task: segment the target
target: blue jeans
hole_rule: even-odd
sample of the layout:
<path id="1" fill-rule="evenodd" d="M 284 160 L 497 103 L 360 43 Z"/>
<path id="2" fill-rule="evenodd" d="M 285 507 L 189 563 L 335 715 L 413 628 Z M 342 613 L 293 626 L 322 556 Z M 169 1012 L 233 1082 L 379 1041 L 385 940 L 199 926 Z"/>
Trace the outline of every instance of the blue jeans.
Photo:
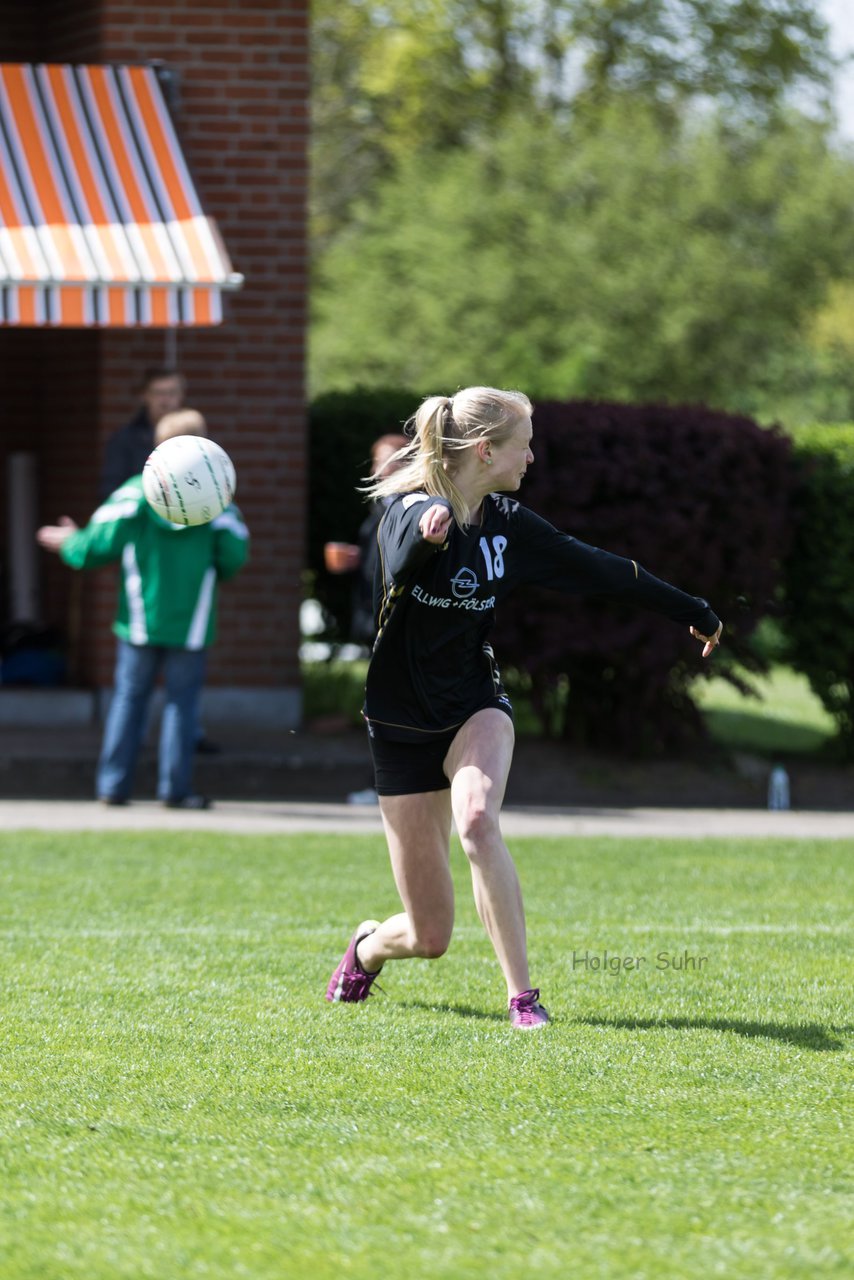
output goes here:
<path id="1" fill-rule="evenodd" d="M 126 799 L 130 797 L 138 755 L 145 730 L 148 705 L 158 673 L 163 670 L 166 698 L 161 727 L 158 760 L 158 798 L 173 802 L 191 794 L 199 699 L 206 669 L 206 651 L 130 644 L 120 639 L 118 643 L 113 696 L 106 722 L 96 780 L 97 796 Z"/>

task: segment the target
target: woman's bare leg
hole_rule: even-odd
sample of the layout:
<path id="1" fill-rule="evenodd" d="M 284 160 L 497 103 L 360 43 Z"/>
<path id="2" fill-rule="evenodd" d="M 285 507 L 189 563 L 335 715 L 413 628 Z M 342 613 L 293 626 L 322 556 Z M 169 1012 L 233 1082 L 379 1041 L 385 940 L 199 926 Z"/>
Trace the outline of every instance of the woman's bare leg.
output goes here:
<path id="1" fill-rule="evenodd" d="M 513 753 L 514 735 L 512 721 L 502 712 L 491 707 L 478 713 L 467 721 L 453 740 L 445 761 L 445 771 L 451 781 L 451 802 L 458 833 L 470 864 L 475 902 L 480 918 L 491 941 L 506 981 L 509 999 L 530 988 L 524 909 L 519 881 L 515 866 L 502 837 L 499 818 Z"/>
<path id="2" fill-rule="evenodd" d="M 380 805 L 394 877 L 404 911 L 389 918 L 358 944 L 358 962 L 369 974 L 378 971 L 386 960 L 414 957 L 437 958 L 447 950 L 453 928 L 454 896 L 449 864 L 449 844 L 451 820 L 450 793 L 445 790 L 412 795 L 380 797 Z"/>

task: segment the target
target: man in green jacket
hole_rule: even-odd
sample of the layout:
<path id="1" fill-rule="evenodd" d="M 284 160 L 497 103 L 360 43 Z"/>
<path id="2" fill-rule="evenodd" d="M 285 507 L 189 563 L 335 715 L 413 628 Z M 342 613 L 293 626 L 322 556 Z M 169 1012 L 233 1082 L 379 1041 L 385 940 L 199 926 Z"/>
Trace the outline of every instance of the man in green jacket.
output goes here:
<path id="1" fill-rule="evenodd" d="M 158 673 L 163 673 L 166 697 L 161 726 L 158 763 L 158 798 L 169 808 L 207 809 L 209 801 L 193 792 L 192 781 L 199 699 L 204 679 L 207 649 L 215 637 L 217 584 L 234 576 L 247 560 L 250 535 L 234 503 L 207 525 L 184 527 L 165 521 L 150 508 L 143 495 L 141 475 L 124 482 L 95 512 L 85 528 L 79 528 L 67 517 L 38 531 L 38 542 L 76 569 L 96 568 L 118 561 L 121 571 L 117 612 L 113 627 L 118 643 L 114 688 L 97 769 L 97 797 L 106 804 L 126 804 L 130 798 L 138 754 L 145 731 L 148 704 Z M 167 414 L 156 426 L 156 444 L 177 435 L 207 435 L 203 417 L 192 409 Z"/>

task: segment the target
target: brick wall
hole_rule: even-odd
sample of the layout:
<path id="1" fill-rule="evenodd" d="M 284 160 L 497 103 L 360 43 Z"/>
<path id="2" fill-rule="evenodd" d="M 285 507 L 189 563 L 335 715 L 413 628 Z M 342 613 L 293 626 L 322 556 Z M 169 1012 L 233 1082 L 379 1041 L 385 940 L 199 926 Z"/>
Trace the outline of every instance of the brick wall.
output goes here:
<path id="1" fill-rule="evenodd" d="M 61 62 L 97 62 L 101 60 L 101 35 L 99 19 L 101 0 L 39 0 L 31 2 L 25 1 L 20 7 L 29 9 L 38 25 L 40 39 L 44 44 L 44 51 L 38 55 L 39 60 Z M 36 60 L 30 55 L 21 60 L 31 61 Z"/>
<path id="2" fill-rule="evenodd" d="M 107 435 L 133 411 L 140 372 L 174 352 L 188 379 L 188 403 L 205 413 L 213 436 L 232 454 L 238 473 L 238 500 L 253 533 L 251 566 L 221 593 L 220 640 L 212 655 L 210 683 L 281 688 L 297 685 L 299 579 L 303 560 L 305 465 L 303 372 L 306 274 L 304 222 L 308 96 L 308 0 L 169 0 L 165 3 L 51 0 L 49 24 L 5 23 L 7 15 L 40 8 L 0 2 L 0 60 L 164 61 L 178 76 L 176 124 L 205 209 L 216 219 L 236 269 L 247 277 L 243 291 L 225 298 L 226 321 L 220 328 L 174 332 L 104 331 L 95 334 L 0 330 L 0 369 L 15 361 L 15 373 L 0 374 L 6 389 L 4 421 L 28 420 L 27 445 L 39 449 L 44 519 L 54 519 L 59 507 L 84 520 L 94 504 L 97 456 Z M 85 586 L 80 665 L 84 680 L 103 686 L 111 681 L 112 647 L 109 630 L 115 591 L 109 574 L 96 574 Z M 73 619 L 77 602 L 65 577 L 46 565 L 46 602 L 54 621 Z M 2 448 L 11 447 L 5 425 Z"/>

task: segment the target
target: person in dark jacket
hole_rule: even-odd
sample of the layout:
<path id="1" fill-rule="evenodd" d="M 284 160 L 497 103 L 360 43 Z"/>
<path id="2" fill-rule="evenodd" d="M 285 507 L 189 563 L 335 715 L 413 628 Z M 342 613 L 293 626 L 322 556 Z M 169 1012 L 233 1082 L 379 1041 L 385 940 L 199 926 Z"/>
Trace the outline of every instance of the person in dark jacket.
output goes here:
<path id="1" fill-rule="evenodd" d="M 162 416 L 182 408 L 186 390 L 185 379 L 178 371 L 170 368 L 151 368 L 145 371 L 140 389 L 140 404 L 132 418 L 110 436 L 105 446 L 98 492 L 99 502 L 104 501 L 131 477 L 141 474 L 144 464 L 155 445 L 154 436 L 155 429 Z"/>
<path id="2" fill-rule="evenodd" d="M 325 565 L 330 573 L 354 573 L 350 635 L 355 643 L 372 648 L 376 631 L 373 603 L 374 578 L 378 555 L 377 530 L 384 511 L 391 498 L 373 500 L 368 514 L 358 530 L 358 544 L 327 542 L 325 550 Z M 388 476 L 398 469 L 400 451 L 408 446 L 410 440 L 400 433 L 388 433 L 376 438 L 371 447 L 371 477 Z"/>
<path id="3" fill-rule="evenodd" d="M 375 581 L 376 640 L 368 672 L 364 707 L 380 805 L 393 871 L 404 910 L 382 922 L 367 920 L 358 926 L 327 987 L 328 1001 L 362 1002 L 386 961 L 414 957 L 436 958 L 447 950 L 454 924 L 454 894 L 448 860 L 452 817 L 470 865 L 476 906 L 507 983 L 510 1025 L 523 1031 L 544 1026 L 550 1018 L 530 980 L 523 901 L 516 869 L 500 832 L 500 813 L 514 745 L 512 712 L 489 641 L 497 603 L 520 584 L 541 585 L 568 595 L 601 594 L 659 612 L 688 629 L 708 657 L 719 643 L 723 625 L 708 603 L 652 576 L 636 562 L 590 546 L 560 531 L 510 497 L 532 463 L 532 404 L 522 393 L 475 386 L 448 396 L 432 396 L 421 405 L 412 422 L 414 437 L 401 469 L 369 486 L 373 499 L 392 498 L 378 527 L 379 562 Z"/>

